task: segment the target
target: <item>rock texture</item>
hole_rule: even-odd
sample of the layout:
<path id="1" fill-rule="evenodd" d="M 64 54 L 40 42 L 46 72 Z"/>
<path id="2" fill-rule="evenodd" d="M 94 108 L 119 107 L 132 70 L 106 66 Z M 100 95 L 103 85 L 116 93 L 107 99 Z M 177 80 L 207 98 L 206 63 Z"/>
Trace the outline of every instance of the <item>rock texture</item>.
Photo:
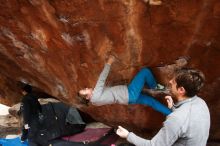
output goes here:
<path id="1" fill-rule="evenodd" d="M 220 93 L 220 68 L 220 0 L 202 0 L 198 2 L 197 0 L 164 0 L 161 6 L 153 6 L 145 3 L 141 0 L 82 0 L 78 1 L 60 0 L 11 0 L 0 2 L 0 102 L 10 105 L 16 103 L 20 100 L 21 95 L 16 84 L 19 81 L 28 83 L 57 98 L 64 102 L 73 105 L 77 103 L 75 96 L 77 91 L 84 87 L 93 87 L 95 84 L 104 62 L 107 56 L 112 53 L 117 55 L 120 60 L 113 67 L 108 80 L 109 85 L 129 82 L 135 74 L 141 67 L 146 66 L 154 68 L 158 80 L 165 84 L 167 75 L 163 75 L 163 69 L 154 67 L 163 66 L 172 63 L 175 59 L 181 56 L 186 56 L 190 58 L 190 62 L 189 66 L 197 68 L 201 70 L 205 73 L 207 79 L 205 88 L 202 89 L 201 95 L 207 102 L 209 106 L 212 118 L 212 123 L 210 139 L 220 139 L 220 129 L 219 125 L 220 119 L 220 100 L 217 98 Z M 138 105 L 130 106 L 112 105 L 114 106 L 93 107 L 85 108 L 85 110 L 98 120 L 113 125 L 122 124 L 131 129 L 156 129 L 160 127 L 164 117 L 150 108 Z"/>
<path id="2" fill-rule="evenodd" d="M 0 115 L 0 138 L 4 138 L 6 135 L 13 134 L 19 134 L 20 132 L 20 122 L 17 118 L 13 116 L 8 114 L 9 115 Z"/>

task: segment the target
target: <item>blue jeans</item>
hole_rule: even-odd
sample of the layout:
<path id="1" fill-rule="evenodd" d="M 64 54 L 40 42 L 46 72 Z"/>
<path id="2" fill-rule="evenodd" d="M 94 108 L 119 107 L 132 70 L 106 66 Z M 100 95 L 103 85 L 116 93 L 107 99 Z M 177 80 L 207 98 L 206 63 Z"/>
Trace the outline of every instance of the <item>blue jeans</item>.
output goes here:
<path id="1" fill-rule="evenodd" d="M 162 104 L 158 101 L 152 97 L 141 93 L 142 90 L 145 85 L 146 85 L 151 89 L 155 89 L 157 85 L 156 81 L 151 71 L 147 68 L 144 68 L 140 70 L 137 75 L 136 75 L 128 86 L 129 102 L 129 104 L 143 104 L 151 107 L 157 111 L 158 111 L 165 115 L 169 115 L 171 112 L 171 110 L 169 108 Z"/>

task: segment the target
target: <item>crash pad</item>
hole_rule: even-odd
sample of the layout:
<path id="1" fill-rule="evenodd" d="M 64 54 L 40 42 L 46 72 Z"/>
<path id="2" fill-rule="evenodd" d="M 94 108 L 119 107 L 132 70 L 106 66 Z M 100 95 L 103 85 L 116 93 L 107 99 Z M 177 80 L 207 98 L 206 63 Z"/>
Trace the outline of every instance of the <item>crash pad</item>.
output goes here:
<path id="1" fill-rule="evenodd" d="M 22 144 L 19 137 L 16 138 L 11 139 L 7 139 L 1 138 L 0 141 L 0 146 L 28 146 L 28 142 L 26 141 L 23 143 Z"/>

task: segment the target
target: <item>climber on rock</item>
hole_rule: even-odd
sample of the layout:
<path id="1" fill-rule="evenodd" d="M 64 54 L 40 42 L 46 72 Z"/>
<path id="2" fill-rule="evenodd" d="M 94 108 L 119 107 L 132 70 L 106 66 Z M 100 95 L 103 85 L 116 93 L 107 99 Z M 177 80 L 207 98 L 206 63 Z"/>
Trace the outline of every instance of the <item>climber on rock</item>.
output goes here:
<path id="1" fill-rule="evenodd" d="M 154 98 L 153 97 L 146 94 L 143 94 L 142 91 L 145 85 L 150 89 L 159 90 L 161 91 L 159 92 L 166 92 L 163 94 L 168 94 L 167 91 L 163 85 L 157 84 L 157 83 L 152 73 L 149 68 L 143 68 L 138 72 L 129 85 L 121 85 L 109 87 L 105 87 L 105 83 L 108 75 L 112 64 L 115 60 L 115 56 L 110 56 L 107 61 L 102 72 L 101 73 L 94 89 L 90 88 L 86 88 L 79 91 L 78 93 L 78 97 L 83 100 L 86 100 L 86 102 L 90 102 L 95 105 L 102 105 L 118 103 L 119 104 L 141 104 L 149 106 L 165 115 L 170 115 L 171 111 L 168 107 L 162 104 Z"/>

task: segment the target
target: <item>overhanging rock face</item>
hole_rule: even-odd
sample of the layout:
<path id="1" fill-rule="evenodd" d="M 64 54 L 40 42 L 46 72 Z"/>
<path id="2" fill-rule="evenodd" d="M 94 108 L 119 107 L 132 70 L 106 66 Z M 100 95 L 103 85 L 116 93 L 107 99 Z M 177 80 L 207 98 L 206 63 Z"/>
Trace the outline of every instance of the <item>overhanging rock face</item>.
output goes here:
<path id="1" fill-rule="evenodd" d="M 199 1 L 195 0 L 188 1 L 184 0 L 164 0 L 161 6 L 153 6 L 145 3 L 141 0 L 82 0 L 78 1 L 60 0 L 53 1 L 41 0 L 8 0 L 0 3 L 0 102 L 10 104 L 18 102 L 21 96 L 16 85 L 17 81 L 27 82 L 49 94 L 58 98 L 66 103 L 73 104 L 77 102 L 75 96 L 77 91 L 84 87 L 93 87 L 103 66 L 105 60 L 108 55 L 112 53 L 117 55 L 121 60 L 114 64 L 108 80 L 108 85 L 117 84 L 131 80 L 134 75 L 141 67 L 146 66 L 152 67 L 161 66 L 172 63 L 175 59 L 181 56 L 185 56 L 190 57 L 189 66 L 197 68 L 203 71 L 207 77 L 206 85 L 200 95 L 208 102 L 212 118 L 212 125 L 210 138 L 216 139 L 220 138 L 219 130 L 220 114 L 220 101 L 218 97 L 220 93 L 220 68 L 220 0 L 203 0 Z M 113 105 L 115 106 L 93 107 L 85 108 L 94 118 L 112 125 L 125 124 L 131 129 L 154 129 L 159 128 L 164 117 L 150 109 L 142 106 L 127 106 Z M 163 71 L 155 69 L 158 79 L 164 83 L 167 79 L 162 75 Z"/>

